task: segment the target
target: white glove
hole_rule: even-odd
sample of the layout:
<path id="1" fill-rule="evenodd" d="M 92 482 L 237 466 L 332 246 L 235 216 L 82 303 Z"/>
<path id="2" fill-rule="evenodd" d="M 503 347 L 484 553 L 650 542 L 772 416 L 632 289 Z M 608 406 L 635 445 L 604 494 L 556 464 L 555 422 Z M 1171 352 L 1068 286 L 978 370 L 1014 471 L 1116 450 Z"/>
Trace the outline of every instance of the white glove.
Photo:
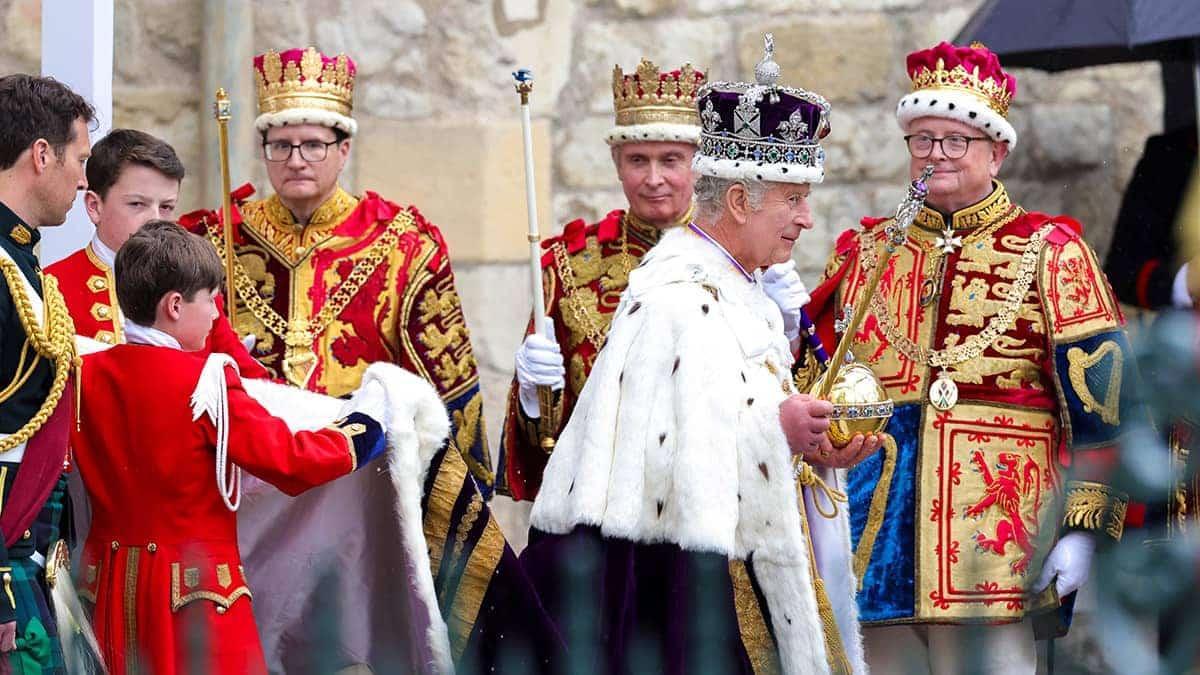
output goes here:
<path id="1" fill-rule="evenodd" d="M 1080 588 L 1087 582 L 1095 547 L 1095 535 L 1086 532 L 1072 531 L 1061 537 L 1047 557 L 1035 588 L 1040 592 L 1048 587 L 1051 581 L 1055 582 L 1057 594 L 1060 598 Z"/>
<path id="2" fill-rule="evenodd" d="M 527 417 L 534 419 L 540 416 L 536 386 L 549 386 L 554 390 L 561 390 L 565 384 L 565 373 L 564 362 L 559 344 L 552 338 L 547 338 L 538 333 L 534 333 L 527 336 L 516 354 L 516 375 L 519 385 L 519 398 L 522 409 Z M 545 320 L 548 334 L 553 335 L 553 321 L 548 316 Z"/>
<path id="3" fill-rule="evenodd" d="M 790 340 L 798 339 L 800 332 L 800 310 L 812 299 L 795 268 L 795 262 L 790 260 L 786 262 L 773 265 L 767 268 L 762 277 L 764 291 L 781 309 L 786 337 Z"/>
<path id="4" fill-rule="evenodd" d="M 363 414 L 378 422 L 386 432 L 389 425 L 388 407 L 386 390 L 380 381 L 372 379 L 357 389 L 343 407 L 341 413 L 342 418 L 354 412 Z"/>

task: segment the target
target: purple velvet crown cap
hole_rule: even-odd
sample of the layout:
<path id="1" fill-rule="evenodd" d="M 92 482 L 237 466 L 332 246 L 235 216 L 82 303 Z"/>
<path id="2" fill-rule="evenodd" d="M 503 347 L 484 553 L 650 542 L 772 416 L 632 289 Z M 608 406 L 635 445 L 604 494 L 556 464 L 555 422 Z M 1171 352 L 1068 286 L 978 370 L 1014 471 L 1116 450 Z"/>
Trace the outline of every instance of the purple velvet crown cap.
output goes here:
<path id="1" fill-rule="evenodd" d="M 792 95 L 780 87 L 771 95 L 765 95 L 756 102 L 750 101 L 757 115 L 757 125 L 754 129 L 754 136 L 765 140 L 771 138 L 791 143 L 807 142 L 816 144 L 829 130 L 827 118 L 828 106 Z M 712 110 L 717 116 L 705 120 L 704 131 L 714 134 L 737 135 L 739 128 L 743 127 L 746 121 L 739 118 L 737 109 L 746 97 L 746 93 L 728 90 L 711 90 L 697 105 L 702 114 Z"/>
<path id="2" fill-rule="evenodd" d="M 702 87 L 697 96 L 697 105 L 702 125 L 701 142 L 693 166 L 700 174 L 730 179 L 751 179 L 798 183 L 813 183 L 822 181 L 825 153 L 818 142 L 831 130 L 828 119 L 830 105 L 822 96 L 797 88 L 778 85 L 779 67 L 773 60 L 773 37 L 767 33 L 765 55 L 756 67 L 756 82 L 713 82 Z"/>

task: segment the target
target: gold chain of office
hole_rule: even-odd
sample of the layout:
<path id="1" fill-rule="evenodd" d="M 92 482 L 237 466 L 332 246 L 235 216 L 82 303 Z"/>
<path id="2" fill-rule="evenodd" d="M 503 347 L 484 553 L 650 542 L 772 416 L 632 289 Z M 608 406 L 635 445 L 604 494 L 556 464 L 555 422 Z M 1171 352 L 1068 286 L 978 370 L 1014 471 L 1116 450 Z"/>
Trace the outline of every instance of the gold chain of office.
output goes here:
<path id="1" fill-rule="evenodd" d="M 62 295 L 53 277 L 42 277 L 46 327 L 40 327 L 31 302 L 24 291 L 25 282 L 17 265 L 4 257 L 0 257 L 0 269 L 13 297 L 19 320 L 27 336 L 26 347 L 32 345 L 38 356 L 24 368 L 18 366 L 18 378 L 25 371 L 24 380 L 31 375 L 39 357 L 54 361 L 55 371 L 49 392 L 36 413 L 14 433 L 0 440 L 0 453 L 8 451 L 29 440 L 46 422 L 57 406 L 65 389 L 72 367 L 78 367 L 74 339 L 74 326 Z M 22 351 L 22 366 L 27 353 Z"/>
<path id="2" fill-rule="evenodd" d="M 609 325 L 601 325 L 597 320 L 597 313 L 581 307 L 581 303 L 567 303 L 578 324 L 586 327 L 585 337 L 599 349 L 603 347 L 606 341 Z M 557 242 L 552 249 L 558 267 L 565 298 L 574 294 L 578 287 L 572 268 L 566 254 L 566 245 Z M 636 217 L 629 211 L 622 216 L 623 224 L 620 245 L 620 256 L 623 261 L 629 261 L 628 246 L 629 231 L 633 227 L 632 222 Z M 675 225 L 681 225 L 691 222 L 695 207 L 693 202 L 684 214 L 676 220 Z M 635 265 L 626 263 L 623 272 L 626 279 Z"/>
<path id="3" fill-rule="evenodd" d="M 1021 256 L 1017 275 L 999 312 L 991 318 L 984 330 L 968 338 L 963 343 L 942 350 L 928 349 L 915 343 L 902 332 L 893 321 L 883 293 L 876 293 L 870 300 L 870 307 L 886 340 L 911 362 L 925 364 L 931 367 L 942 368 L 955 365 L 978 357 L 998 338 L 1011 329 L 1017 318 L 1019 309 L 1032 285 L 1045 236 L 1056 227 L 1049 223 L 1031 236 Z M 860 246 L 863 273 L 869 278 L 877 261 L 873 238 L 862 235 Z"/>
<path id="4" fill-rule="evenodd" d="M 288 322 L 263 299 L 241 263 L 235 256 L 235 289 L 252 314 L 269 330 L 284 341 L 287 346 L 295 348 L 302 347 L 310 348 L 313 342 L 345 308 L 381 263 L 388 257 L 399 241 L 401 234 L 413 224 L 413 217 L 408 211 L 402 211 L 390 223 L 379 239 L 354 266 L 348 276 L 343 280 L 311 321 L 297 317 Z M 219 232 L 209 228 L 210 236 L 220 254 L 224 257 L 224 242 Z"/>
<path id="5" fill-rule="evenodd" d="M 599 349 L 603 347 L 607 337 L 608 325 L 601 326 L 597 319 L 596 313 L 584 308 L 580 302 L 565 303 L 575 317 L 579 325 L 585 326 L 585 338 L 589 340 Z M 559 275 L 564 289 L 564 299 L 575 294 L 578 288 L 573 269 L 566 255 L 566 246 L 560 243 L 552 247 L 555 259 L 559 269 Z M 620 246 L 620 256 L 623 261 L 628 261 L 628 225 L 623 230 Z M 627 275 L 632 269 L 633 265 L 626 265 L 624 271 Z"/>

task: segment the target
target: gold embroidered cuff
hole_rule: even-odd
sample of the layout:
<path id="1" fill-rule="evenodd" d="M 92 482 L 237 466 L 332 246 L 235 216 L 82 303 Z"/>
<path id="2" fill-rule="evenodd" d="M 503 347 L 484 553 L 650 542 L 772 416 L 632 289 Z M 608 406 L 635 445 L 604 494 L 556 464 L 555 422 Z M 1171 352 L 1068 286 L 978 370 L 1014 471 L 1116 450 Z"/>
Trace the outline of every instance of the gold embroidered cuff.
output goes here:
<path id="1" fill-rule="evenodd" d="M 563 425 L 563 389 L 554 390 L 544 387 L 539 387 L 539 401 L 542 414 L 539 419 L 540 441 L 539 446 L 548 454 L 552 452 Z"/>
<path id="2" fill-rule="evenodd" d="M 1122 536 L 1124 522 L 1128 504 L 1127 496 L 1099 483 L 1083 481 L 1069 481 L 1067 485 L 1063 522 L 1064 528 L 1106 533 L 1118 542 Z"/>

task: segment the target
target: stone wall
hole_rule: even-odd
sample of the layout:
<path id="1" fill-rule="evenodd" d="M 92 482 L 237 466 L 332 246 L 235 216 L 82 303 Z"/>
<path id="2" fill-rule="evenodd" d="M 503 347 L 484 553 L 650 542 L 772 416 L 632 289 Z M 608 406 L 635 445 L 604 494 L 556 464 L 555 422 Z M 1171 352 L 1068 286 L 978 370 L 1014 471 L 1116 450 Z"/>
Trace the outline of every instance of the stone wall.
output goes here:
<path id="1" fill-rule="evenodd" d="M 482 374 L 490 438 L 497 442 L 512 360 L 526 321 L 525 214 L 516 101 L 508 72 L 522 65 L 535 69 L 533 105 L 541 219 L 546 232 L 575 217 L 593 219 L 624 204 L 602 135 L 611 123 L 610 77 L 615 62 L 630 70 L 642 55 L 667 68 L 688 60 L 721 79 L 746 79 L 761 54 L 762 32 L 774 31 L 784 82 L 819 91 L 833 103 L 826 183 L 813 191 L 817 225 L 795 253 L 804 277 L 814 280 L 836 234 L 864 215 L 891 212 L 906 183 L 906 154 L 891 111 L 907 85 L 902 65 L 905 53 L 954 36 L 981 0 L 315 0 L 260 0 L 253 4 L 253 52 L 311 44 L 352 55 L 359 67 L 356 110 L 363 126 L 345 182 L 354 189 L 375 189 L 393 200 L 416 203 L 447 235 Z M 1021 139 L 1003 174 L 1014 196 L 1030 209 L 1071 213 L 1087 225 L 1087 238 L 1104 255 L 1120 196 L 1147 135 L 1159 129 L 1162 99 L 1156 63 L 1086 69 L 1054 75 L 1018 69 L 1019 89 L 1011 115 Z M 201 141 L 213 92 L 203 91 L 203 46 L 223 43 L 203 27 L 206 0 L 116 0 L 113 125 L 139 127 L 172 141 L 191 172 L 182 200 L 184 209 L 217 202 L 217 186 L 206 184 L 216 152 Z M 39 70 L 40 0 L 0 0 L 0 73 Z M 248 179 L 265 188 L 263 168 L 249 159 L 233 169 L 235 183 Z M 250 117 L 253 101 L 234 101 L 240 113 Z M 513 543 L 523 544 L 524 531 L 511 527 Z"/>
<path id="2" fill-rule="evenodd" d="M 955 35 L 980 0 L 433 0 L 261 0 L 252 9 L 254 51 L 311 44 L 351 54 L 359 65 L 356 110 L 363 126 L 346 183 L 352 188 L 376 190 L 396 201 L 413 201 L 446 231 L 483 373 L 491 438 L 497 441 L 504 394 L 528 309 L 523 257 L 525 212 L 516 102 L 509 72 L 519 66 L 533 67 L 537 81 L 533 97 L 541 215 L 544 232 L 575 217 L 593 218 L 624 204 L 601 133 L 611 124 L 610 77 L 615 62 L 629 70 L 643 55 L 668 68 L 688 60 L 722 79 L 745 79 L 760 56 L 762 32 L 774 31 L 784 81 L 819 91 L 833 103 L 827 182 L 813 192 L 817 224 L 795 253 L 806 278 L 817 275 L 834 236 L 863 215 L 890 212 L 905 184 L 906 156 L 891 110 L 906 86 L 902 64 L 905 53 Z M 1121 193 L 1146 137 L 1160 126 L 1161 95 L 1157 64 L 1147 63 L 1050 74 L 1017 70 L 1020 85 L 1011 116 L 1022 140 L 1003 173 L 1014 195 L 1030 209 L 1071 213 L 1088 225 L 1088 239 L 1104 253 Z M 136 126 L 170 139 L 196 177 L 185 183 L 184 208 L 216 203 L 217 190 L 202 179 L 217 152 L 201 143 L 201 125 L 208 125 L 211 92 L 202 91 L 203 44 L 220 42 L 203 28 L 204 0 L 117 0 L 115 20 L 114 126 Z M 40 1 L 0 0 L 0 72 L 37 71 L 40 51 Z M 233 169 L 235 183 L 249 179 L 264 189 L 262 167 L 249 160 Z M 235 101 L 238 110 L 249 117 L 252 101 Z"/>

